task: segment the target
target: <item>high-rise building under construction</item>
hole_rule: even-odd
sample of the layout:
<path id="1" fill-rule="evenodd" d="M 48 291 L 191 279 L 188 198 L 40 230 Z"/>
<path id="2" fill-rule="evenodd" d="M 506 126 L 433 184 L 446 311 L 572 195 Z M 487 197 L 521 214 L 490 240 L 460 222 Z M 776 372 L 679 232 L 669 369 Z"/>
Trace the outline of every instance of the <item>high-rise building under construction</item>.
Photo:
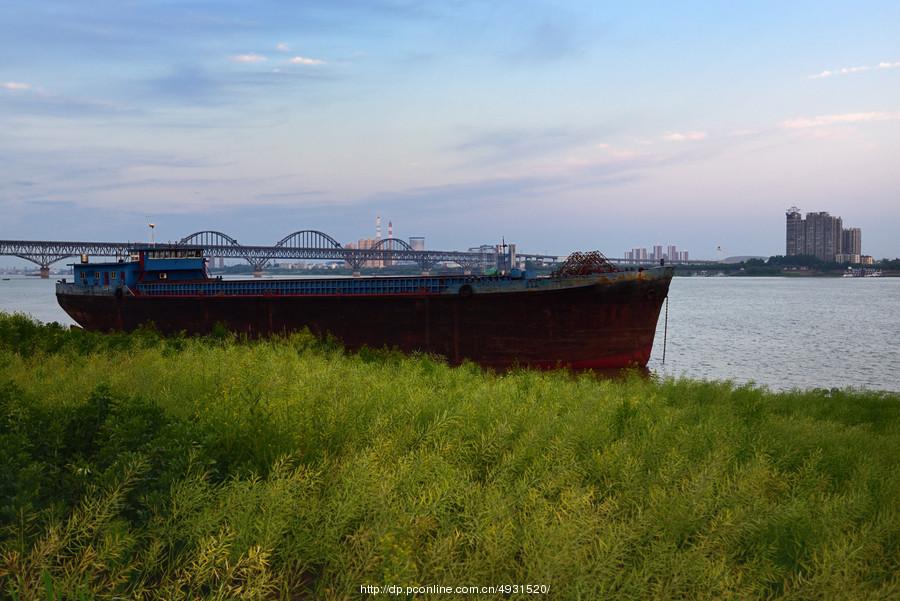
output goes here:
<path id="1" fill-rule="evenodd" d="M 786 212 L 786 256 L 793 256 L 805 254 L 805 248 L 804 221 L 797 207 L 791 207 Z"/>
<path id="2" fill-rule="evenodd" d="M 861 255 L 861 228 L 849 228 L 843 230 L 842 236 L 843 238 L 843 253 L 857 255 Z"/>

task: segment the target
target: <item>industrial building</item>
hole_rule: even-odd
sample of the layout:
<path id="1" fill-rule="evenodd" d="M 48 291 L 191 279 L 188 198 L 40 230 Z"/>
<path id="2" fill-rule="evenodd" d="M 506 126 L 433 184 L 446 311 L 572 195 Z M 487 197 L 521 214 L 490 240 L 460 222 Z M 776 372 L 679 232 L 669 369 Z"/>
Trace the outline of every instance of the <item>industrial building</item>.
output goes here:
<path id="1" fill-rule="evenodd" d="M 387 233 L 387 238 L 382 238 L 382 220 L 379 214 L 375 220 L 375 234 L 374 238 L 365 238 L 344 244 L 344 247 L 350 249 L 371 249 L 386 241 L 391 241 L 395 240 L 392 220 L 388 222 Z M 366 261 L 360 266 L 368 268 L 380 268 L 393 266 L 395 263 L 390 259 L 372 260 Z M 409 237 L 408 247 L 412 250 L 421 251 L 425 251 L 425 238 L 421 236 Z M 395 248 L 397 244 L 403 245 L 403 240 L 399 240 L 395 243 L 391 242 L 390 246 L 384 247 L 386 249 Z"/>

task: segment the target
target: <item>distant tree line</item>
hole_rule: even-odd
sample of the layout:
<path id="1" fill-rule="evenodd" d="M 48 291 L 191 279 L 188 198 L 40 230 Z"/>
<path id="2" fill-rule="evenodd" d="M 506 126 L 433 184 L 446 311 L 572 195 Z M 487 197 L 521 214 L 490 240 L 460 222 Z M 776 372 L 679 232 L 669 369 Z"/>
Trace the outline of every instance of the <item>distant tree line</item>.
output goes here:
<path id="1" fill-rule="evenodd" d="M 845 269 L 847 265 L 834 262 L 824 261 L 810 255 L 785 256 L 777 255 L 769 258 L 765 264 L 770 265 L 805 267 L 822 270 Z M 885 258 L 875 262 L 876 266 L 886 270 L 900 270 L 900 258 L 890 259 Z M 748 265 L 756 261 L 762 264 L 761 260 L 756 259 L 747 260 Z"/>
<path id="2" fill-rule="evenodd" d="M 806 267 L 820 270 L 843 269 L 842 265 L 833 261 L 824 261 L 812 255 L 798 255 L 790 256 L 776 255 L 769 258 L 765 263 L 769 265 L 775 265 L 785 267 Z"/>

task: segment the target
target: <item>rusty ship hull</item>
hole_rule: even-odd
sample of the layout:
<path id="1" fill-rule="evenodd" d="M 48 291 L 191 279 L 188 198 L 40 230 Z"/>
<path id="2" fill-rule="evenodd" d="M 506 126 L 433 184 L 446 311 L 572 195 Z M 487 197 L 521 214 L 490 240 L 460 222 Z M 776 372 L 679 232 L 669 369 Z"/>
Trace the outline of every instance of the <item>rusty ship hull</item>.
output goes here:
<path id="1" fill-rule="evenodd" d="M 262 293 L 242 293 L 221 280 L 195 284 L 142 285 L 125 293 L 58 283 L 57 296 L 60 306 L 83 328 L 97 331 L 132 330 L 150 322 L 163 333 L 209 333 L 219 324 L 232 331 L 253 337 L 282 334 L 307 328 L 318 336 L 334 335 L 349 349 L 386 347 L 442 355 L 455 364 L 468 359 L 485 366 L 504 368 L 518 365 L 545 368 L 562 367 L 604 369 L 646 365 L 651 354 L 658 318 L 673 274 L 671 266 L 561 279 L 506 280 L 499 278 L 432 277 L 421 289 L 394 293 L 368 293 L 340 284 L 329 293 L 321 287 L 312 293 L 291 290 L 293 280 L 267 280 Z M 383 287 L 389 279 L 369 278 Z"/>

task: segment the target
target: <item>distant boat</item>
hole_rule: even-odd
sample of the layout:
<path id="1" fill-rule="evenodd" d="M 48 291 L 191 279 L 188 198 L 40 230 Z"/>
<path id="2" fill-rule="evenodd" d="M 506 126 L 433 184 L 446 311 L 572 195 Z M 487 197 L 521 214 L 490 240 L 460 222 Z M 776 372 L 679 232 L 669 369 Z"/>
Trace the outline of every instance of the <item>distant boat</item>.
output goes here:
<path id="1" fill-rule="evenodd" d="M 842 277 L 845 278 L 870 277 L 882 277 L 882 271 L 879 269 L 873 269 L 859 268 L 855 269 L 851 267 L 848 267 L 846 272 L 843 273 Z"/>

